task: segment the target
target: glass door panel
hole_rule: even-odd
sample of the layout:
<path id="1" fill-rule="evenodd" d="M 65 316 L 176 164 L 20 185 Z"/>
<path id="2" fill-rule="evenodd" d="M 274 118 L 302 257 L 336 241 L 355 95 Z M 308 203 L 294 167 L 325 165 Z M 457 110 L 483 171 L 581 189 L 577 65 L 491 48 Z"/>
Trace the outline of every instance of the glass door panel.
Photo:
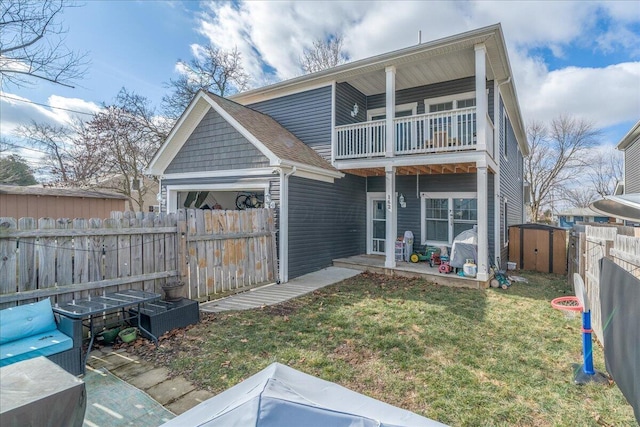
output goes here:
<path id="1" fill-rule="evenodd" d="M 385 253 L 386 223 L 386 204 L 385 200 L 372 200 L 372 253 L 383 254 Z"/>

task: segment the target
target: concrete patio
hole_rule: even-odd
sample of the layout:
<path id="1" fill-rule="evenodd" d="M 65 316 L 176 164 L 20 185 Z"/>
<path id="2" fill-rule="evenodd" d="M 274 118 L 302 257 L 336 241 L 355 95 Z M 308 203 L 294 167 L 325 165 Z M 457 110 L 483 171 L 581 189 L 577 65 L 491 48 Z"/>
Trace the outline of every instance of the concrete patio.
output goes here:
<path id="1" fill-rule="evenodd" d="M 444 274 L 438 272 L 437 266 L 430 267 L 428 262 L 424 261 L 416 263 L 397 261 L 396 267 L 392 268 L 385 267 L 385 259 L 383 255 L 366 255 L 362 254 L 345 258 L 333 259 L 333 266 L 338 267 L 352 269 L 390 275 L 395 275 L 405 277 L 422 277 L 438 285 L 479 289 L 489 288 L 489 281 L 484 282 L 468 277 L 460 276 L 454 273 Z"/>

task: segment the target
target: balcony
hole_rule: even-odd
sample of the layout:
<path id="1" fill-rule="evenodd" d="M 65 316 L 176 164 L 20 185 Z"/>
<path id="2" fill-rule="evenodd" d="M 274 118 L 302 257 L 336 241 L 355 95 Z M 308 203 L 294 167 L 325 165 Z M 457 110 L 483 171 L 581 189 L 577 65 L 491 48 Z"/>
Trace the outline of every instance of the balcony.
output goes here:
<path id="1" fill-rule="evenodd" d="M 476 127 L 476 107 L 469 107 L 455 110 L 396 118 L 393 121 L 395 128 L 395 142 L 393 148 L 394 156 L 422 154 L 448 153 L 462 151 L 477 150 Z M 379 120 L 346 125 L 336 127 L 335 160 L 384 157 L 387 149 L 386 132 L 386 120 Z M 487 147 L 493 147 L 493 126 L 490 120 L 487 116 Z"/>

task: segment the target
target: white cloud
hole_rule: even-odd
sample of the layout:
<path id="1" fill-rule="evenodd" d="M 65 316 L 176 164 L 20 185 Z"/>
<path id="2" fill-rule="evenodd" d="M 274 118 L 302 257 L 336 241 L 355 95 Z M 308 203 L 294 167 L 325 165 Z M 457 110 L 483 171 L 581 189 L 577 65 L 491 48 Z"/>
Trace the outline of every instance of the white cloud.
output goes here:
<path id="1" fill-rule="evenodd" d="M 242 54 L 247 72 L 254 78 L 253 87 L 259 87 L 272 81 L 294 77 L 301 73 L 298 61 L 303 49 L 317 39 L 338 33 L 343 34 L 345 51 L 354 60 L 406 47 L 418 43 L 418 31 L 422 30 L 422 41 L 428 41 L 500 22 L 504 31 L 524 118 L 546 120 L 564 112 L 593 121 L 600 127 L 637 119 L 640 115 L 639 62 L 633 62 L 640 53 L 640 34 L 636 31 L 640 18 L 640 3 L 623 1 L 588 2 L 578 1 L 546 2 L 524 1 L 515 2 L 493 1 L 469 2 L 299 2 L 292 1 L 237 3 L 207 3 L 199 21 L 199 31 L 213 43 L 225 49 L 238 48 Z M 532 54 L 532 49 L 546 49 L 560 59 L 575 47 L 606 54 L 623 52 L 628 62 L 597 68 L 569 67 L 551 71 L 543 58 Z M 264 75 L 265 66 L 273 68 L 273 75 Z"/>
<path id="2" fill-rule="evenodd" d="M 76 98 L 67 98 L 56 95 L 52 95 L 47 99 L 47 104 L 50 108 L 32 103 L 32 101 L 24 97 L 10 93 L 2 92 L 0 99 L 0 109 L 2 112 L 2 123 L 0 127 L 0 136 L 11 139 L 15 137 L 15 132 L 18 127 L 22 125 L 28 125 L 33 121 L 40 123 L 45 123 L 58 126 L 68 124 L 76 117 L 85 118 L 91 117 L 86 115 L 78 115 L 72 111 L 91 114 L 100 110 L 100 107 L 95 103 Z"/>
<path id="3" fill-rule="evenodd" d="M 526 118 L 547 121 L 559 114 L 570 114 L 590 121 L 600 128 L 611 126 L 618 123 L 637 120 L 640 114 L 640 62 L 630 62 L 614 65 L 603 68 L 588 68 L 568 67 L 563 69 L 552 71 L 542 76 L 537 86 L 528 87 L 523 97 L 528 102 L 521 102 L 521 107 Z"/>

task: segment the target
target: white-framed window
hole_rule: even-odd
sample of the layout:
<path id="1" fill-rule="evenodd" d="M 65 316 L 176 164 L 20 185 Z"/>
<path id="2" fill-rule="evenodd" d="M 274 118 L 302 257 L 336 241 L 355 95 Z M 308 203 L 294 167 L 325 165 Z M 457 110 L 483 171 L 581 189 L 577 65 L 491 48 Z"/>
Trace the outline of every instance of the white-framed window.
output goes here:
<path id="1" fill-rule="evenodd" d="M 476 98 L 475 91 L 471 91 L 462 93 L 427 99 L 424 100 L 425 108 L 425 112 L 428 113 L 438 112 L 473 107 L 476 105 Z"/>
<path id="2" fill-rule="evenodd" d="M 476 113 L 475 109 L 476 103 L 475 91 L 426 99 L 424 101 L 426 113 L 443 113 L 449 111 L 454 112 L 450 115 L 442 116 L 438 115 L 433 118 L 429 119 L 428 127 L 429 131 L 428 139 L 433 139 L 438 137 L 442 140 L 449 142 L 450 139 L 457 141 L 462 145 L 469 145 L 476 142 Z M 474 108 L 471 110 L 465 110 L 462 109 Z M 455 110 L 464 110 L 458 112 Z"/>
<path id="3" fill-rule="evenodd" d="M 509 234 L 508 213 L 508 201 L 505 197 L 504 201 L 503 222 L 503 246 L 508 246 L 509 240 Z"/>
<path id="4" fill-rule="evenodd" d="M 422 244 L 439 245 L 450 245 L 455 237 L 463 231 L 471 229 L 477 224 L 477 193 L 473 192 L 446 193 L 432 192 L 424 192 L 420 194 L 421 196 L 421 238 Z"/>
<path id="5" fill-rule="evenodd" d="M 415 115 L 417 114 L 417 101 L 412 103 L 408 103 L 395 106 L 395 114 L 396 118 L 401 117 L 405 117 Z M 367 110 L 367 120 L 369 121 L 382 120 L 386 118 L 386 107 L 378 108 Z"/>

